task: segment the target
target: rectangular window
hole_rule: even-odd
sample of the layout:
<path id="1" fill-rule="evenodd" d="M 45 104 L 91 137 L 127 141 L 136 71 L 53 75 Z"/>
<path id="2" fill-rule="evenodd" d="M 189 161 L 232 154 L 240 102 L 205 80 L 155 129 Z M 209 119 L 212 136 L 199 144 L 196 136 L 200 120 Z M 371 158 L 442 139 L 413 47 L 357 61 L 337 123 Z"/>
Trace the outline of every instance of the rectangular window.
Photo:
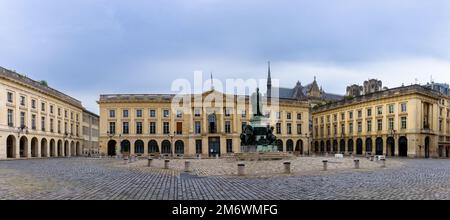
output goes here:
<path id="1" fill-rule="evenodd" d="M 68 126 L 66 121 L 64 124 L 64 133 L 67 134 L 68 134 Z"/>
<path id="2" fill-rule="evenodd" d="M 50 113 L 53 114 L 54 112 L 54 106 L 52 105 L 50 105 Z"/>
<path id="3" fill-rule="evenodd" d="M 169 110 L 163 110 L 163 116 L 164 118 L 168 118 L 169 116 Z"/>
<path id="4" fill-rule="evenodd" d="M 20 99 L 20 104 L 21 106 L 25 106 L 26 104 L 25 96 L 21 96 Z"/>
<path id="5" fill-rule="evenodd" d="M 195 109 L 194 110 L 194 116 L 196 117 L 200 117 L 201 115 L 201 109 L 197 108 Z"/>
<path id="6" fill-rule="evenodd" d="M 353 112 L 349 112 L 349 118 L 350 120 L 353 119 Z"/>
<path id="7" fill-rule="evenodd" d="M 303 114 L 299 113 L 297 115 L 297 120 L 302 120 L 302 115 Z"/>
<path id="8" fill-rule="evenodd" d="M 302 124 L 297 124 L 297 134 L 300 134 L 298 135 L 302 134 Z"/>
<path id="9" fill-rule="evenodd" d="M 181 135 L 183 133 L 183 129 L 182 122 L 177 122 L 176 125 L 177 126 L 176 129 L 176 134 Z"/>
<path id="10" fill-rule="evenodd" d="M 46 111 L 46 107 L 45 109 L 46 105 L 45 103 L 41 103 L 41 111 L 44 112 Z"/>
<path id="11" fill-rule="evenodd" d="M 378 107 L 377 108 L 377 115 L 382 115 L 383 113 L 383 108 L 384 107 L 380 106 Z"/>
<path id="12" fill-rule="evenodd" d="M 11 92 L 7 92 L 7 99 L 9 103 L 13 103 L 13 93 Z"/>
<path id="13" fill-rule="evenodd" d="M 341 113 L 341 120 L 344 121 L 345 119 L 345 113 Z"/>
<path id="14" fill-rule="evenodd" d="M 361 133 L 362 131 L 362 122 L 358 122 L 358 126 L 357 124 L 358 128 L 356 129 L 358 129 L 358 133 Z"/>
<path id="15" fill-rule="evenodd" d="M 281 123 L 276 123 L 276 132 L 277 134 L 281 134 Z"/>
<path id="16" fill-rule="evenodd" d="M 21 127 L 25 127 L 25 112 L 21 112 L 20 115 L 20 125 Z"/>
<path id="17" fill-rule="evenodd" d="M 73 115 L 74 115 L 72 111 L 71 114 L 70 112 L 71 118 L 69 119 L 73 120 L 74 119 Z"/>
<path id="18" fill-rule="evenodd" d="M 150 134 L 156 134 L 156 122 L 150 122 L 150 130 L 149 128 Z"/>
<path id="19" fill-rule="evenodd" d="M 124 108 L 122 116 L 124 118 L 128 118 L 129 116 L 129 112 L 126 108 L 125 110 Z"/>
<path id="20" fill-rule="evenodd" d="M 292 134 L 292 128 L 291 123 L 287 123 L 287 134 Z"/>
<path id="21" fill-rule="evenodd" d="M 169 122 L 163 122 L 163 133 L 165 134 L 169 134 L 170 132 Z"/>
<path id="22" fill-rule="evenodd" d="M 389 118 L 388 121 L 388 127 L 390 128 L 387 128 L 391 131 L 394 130 L 394 118 Z"/>
<path id="23" fill-rule="evenodd" d="M 380 119 L 378 119 L 377 122 L 377 129 L 378 131 L 382 131 L 383 129 L 383 121 Z"/>
<path id="24" fill-rule="evenodd" d="M 61 116 L 61 108 L 58 108 L 58 116 Z"/>
<path id="25" fill-rule="evenodd" d="M 226 147 L 227 153 L 233 153 L 233 148 L 232 139 L 227 139 L 226 142 Z"/>
<path id="26" fill-rule="evenodd" d="M 242 118 L 246 118 L 246 110 L 242 110 L 241 114 L 242 116 Z"/>
<path id="27" fill-rule="evenodd" d="M 36 130 L 36 116 L 34 113 L 31 117 L 31 126 L 32 130 Z"/>
<path id="28" fill-rule="evenodd" d="M 74 133 L 73 124 L 71 124 L 70 127 L 70 132 L 72 136 Z"/>
<path id="29" fill-rule="evenodd" d="M 373 121 L 369 120 L 367 122 L 367 132 L 371 132 L 372 130 L 372 122 Z"/>
<path id="30" fill-rule="evenodd" d="M 123 122 L 123 132 L 121 133 L 125 134 L 129 134 L 129 122 Z"/>
<path id="31" fill-rule="evenodd" d="M 31 105 L 32 109 L 36 109 L 36 100 L 32 99 L 31 101 Z"/>
<path id="32" fill-rule="evenodd" d="M 57 127 L 59 135 L 61 132 L 61 121 L 58 120 L 58 124 L 56 125 L 59 127 Z"/>
<path id="33" fill-rule="evenodd" d="M 281 119 L 281 113 L 280 112 L 276 112 L 276 119 Z"/>
<path id="34" fill-rule="evenodd" d="M 80 115 L 76 114 L 76 119 L 77 123 L 79 120 L 79 116 Z"/>
<path id="35" fill-rule="evenodd" d="M 388 106 L 389 115 L 390 114 L 394 114 L 394 105 L 392 104 Z"/>
<path id="36" fill-rule="evenodd" d="M 225 133 L 229 133 L 227 134 L 231 133 L 231 122 L 229 121 L 225 121 Z"/>
<path id="37" fill-rule="evenodd" d="M 142 118 L 143 114 L 143 111 L 141 109 L 137 109 L 139 110 L 136 110 L 136 117 L 138 118 Z"/>
<path id="38" fill-rule="evenodd" d="M 367 117 L 371 117 L 372 115 L 372 109 L 370 108 L 368 109 L 367 110 Z"/>
<path id="39" fill-rule="evenodd" d="M 149 111 L 149 113 L 151 118 L 155 118 L 156 116 L 156 110 L 152 109 Z"/>
<path id="40" fill-rule="evenodd" d="M 44 131 L 45 131 L 45 123 L 46 125 L 45 121 L 45 117 L 41 117 L 41 130 Z"/>
<path id="41" fill-rule="evenodd" d="M 183 116 L 183 112 L 181 110 L 177 110 L 176 113 L 176 117 L 178 118 L 182 118 Z"/>
<path id="42" fill-rule="evenodd" d="M 50 132 L 52 132 L 53 134 L 54 130 L 54 119 L 51 118 L 50 121 Z"/>
<path id="43" fill-rule="evenodd" d="M 201 134 L 201 122 L 200 121 L 196 121 L 195 124 L 195 129 L 194 127 L 195 133 L 196 134 Z"/>
<path id="44" fill-rule="evenodd" d="M 358 118 L 362 118 L 362 111 L 360 110 L 358 110 L 357 115 L 358 113 Z"/>
<path id="45" fill-rule="evenodd" d="M 195 145 L 196 143 L 195 147 L 196 145 L 196 154 L 202 154 L 202 140 L 196 140 Z"/>
<path id="46" fill-rule="evenodd" d="M 349 134 L 352 134 L 353 132 L 353 123 L 349 123 Z"/>
<path id="47" fill-rule="evenodd" d="M 13 115 L 13 111 L 12 109 L 8 109 L 8 115 L 7 113 L 8 121 L 8 126 L 10 127 L 14 127 L 14 122 L 13 117 L 14 119 Z"/>
<path id="48" fill-rule="evenodd" d="M 116 132 L 116 123 L 114 122 L 109 122 L 109 133 L 114 135 Z"/>
<path id="49" fill-rule="evenodd" d="M 405 117 L 401 117 L 401 129 L 407 129 L 407 118 Z"/>
<path id="50" fill-rule="evenodd" d="M 286 115 L 287 120 L 291 120 L 291 113 L 289 111 Z"/>
<path id="51" fill-rule="evenodd" d="M 65 109 L 64 114 L 65 118 L 68 118 L 68 111 L 66 110 Z M 113 113 L 113 117 L 111 118 L 115 117 L 115 111 L 113 110 L 112 109 Z M 111 112 L 110 113 L 111 115 Z"/>
<path id="52" fill-rule="evenodd" d="M 345 134 L 345 124 L 341 124 L 341 132 L 344 136 Z"/>
<path id="53" fill-rule="evenodd" d="M 142 134 L 143 132 L 142 122 L 136 122 L 136 134 Z"/>
<path id="54" fill-rule="evenodd" d="M 401 112 L 403 113 L 407 112 L 407 104 L 406 103 L 402 103 L 401 106 Z"/>
<path id="55" fill-rule="evenodd" d="M 76 125 L 76 135 L 78 138 L 79 134 L 79 127 L 80 126 Z"/>
<path id="56" fill-rule="evenodd" d="M 110 110 L 109 113 L 109 117 L 111 118 L 115 118 L 115 110 Z M 68 111 L 65 111 L 65 115 L 67 112 Z"/>

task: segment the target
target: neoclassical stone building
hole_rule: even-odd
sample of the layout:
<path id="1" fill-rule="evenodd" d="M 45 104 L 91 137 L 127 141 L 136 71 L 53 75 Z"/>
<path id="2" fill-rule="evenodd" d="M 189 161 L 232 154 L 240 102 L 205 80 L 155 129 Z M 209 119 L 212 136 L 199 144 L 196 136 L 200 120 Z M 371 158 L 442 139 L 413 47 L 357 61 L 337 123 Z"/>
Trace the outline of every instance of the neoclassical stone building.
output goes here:
<path id="1" fill-rule="evenodd" d="M 99 152 L 98 137 L 99 139 L 99 116 L 96 114 L 86 110 L 84 110 L 83 113 L 82 129 L 83 137 L 83 147 L 82 151 L 84 155 L 97 155 Z"/>
<path id="2" fill-rule="evenodd" d="M 9 70 L 0 67 L 0 159 L 15 158 L 61 157 L 65 156 L 80 155 L 82 151 L 82 142 L 81 125 L 83 108 L 81 102 L 73 98 L 47 86 L 45 82 L 37 82 L 25 76 Z"/>
<path id="3" fill-rule="evenodd" d="M 133 95 L 122 94 L 110 95 L 101 95 L 99 100 L 100 112 L 100 151 L 109 156 L 124 154 L 138 155 L 161 154 L 177 156 L 198 156 L 209 157 L 220 156 L 240 152 L 240 136 L 243 126 L 249 123 L 253 111 L 247 96 L 227 95 L 214 90 L 211 90 L 202 94 L 190 95 L 185 99 L 197 104 L 187 110 L 172 109 L 172 102 L 176 95 L 147 94 L 141 95 L 137 94 Z M 309 145 L 309 107 L 308 102 L 292 99 L 279 99 L 279 108 L 271 108 L 266 106 L 264 111 L 271 119 L 276 135 L 279 139 L 278 143 L 280 151 L 294 152 L 298 154 L 308 153 Z M 244 108 L 237 104 L 239 100 L 244 101 Z M 213 100 L 211 104 L 205 105 L 207 100 Z M 230 107 L 227 103 L 235 104 Z M 221 97 L 221 101 L 216 97 Z"/>
<path id="4" fill-rule="evenodd" d="M 361 155 L 367 154 L 424 158 L 433 157 L 449 157 L 450 133 L 450 99 L 438 92 L 419 85 L 413 85 L 380 91 L 356 97 L 317 107 L 312 110 L 313 124 L 313 135 L 312 152 L 341 152 L 346 154 Z"/>

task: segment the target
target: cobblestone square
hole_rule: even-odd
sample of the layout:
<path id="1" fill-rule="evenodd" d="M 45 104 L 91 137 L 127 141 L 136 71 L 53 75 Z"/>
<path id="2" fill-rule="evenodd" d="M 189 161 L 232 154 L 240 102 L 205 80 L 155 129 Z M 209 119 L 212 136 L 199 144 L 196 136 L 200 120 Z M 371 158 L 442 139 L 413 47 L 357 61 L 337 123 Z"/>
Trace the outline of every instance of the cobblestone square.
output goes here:
<path id="1" fill-rule="evenodd" d="M 168 170 L 162 168 L 163 161 L 155 160 L 152 168 L 146 167 L 147 160 L 143 160 L 124 165 L 122 160 L 114 159 L 74 158 L 58 158 L 54 159 L 20 160 L 0 161 L 0 199 L 4 200 L 15 199 L 28 199 L 35 200 L 50 199 L 65 200 L 69 199 L 84 200 L 189 200 L 197 199 L 206 200 L 329 200 L 342 199 L 346 200 L 361 199 L 365 200 L 380 199 L 386 200 L 395 199 L 450 199 L 450 160 L 398 159 L 389 159 L 388 168 L 381 168 L 377 166 L 369 167 L 368 163 L 361 157 L 361 169 L 357 170 L 344 168 L 335 170 L 332 164 L 327 171 L 321 171 L 319 164 L 307 172 L 294 172 L 289 175 L 283 174 L 240 177 L 229 173 L 226 167 L 224 173 L 212 175 L 212 173 L 196 171 L 197 161 L 192 163 L 193 173 L 182 173 L 181 161 L 171 161 L 172 165 Z M 205 165 L 216 167 L 212 171 L 219 168 L 220 164 L 225 162 L 220 160 L 204 160 Z M 299 160 L 320 162 L 322 158 L 300 158 Z"/>

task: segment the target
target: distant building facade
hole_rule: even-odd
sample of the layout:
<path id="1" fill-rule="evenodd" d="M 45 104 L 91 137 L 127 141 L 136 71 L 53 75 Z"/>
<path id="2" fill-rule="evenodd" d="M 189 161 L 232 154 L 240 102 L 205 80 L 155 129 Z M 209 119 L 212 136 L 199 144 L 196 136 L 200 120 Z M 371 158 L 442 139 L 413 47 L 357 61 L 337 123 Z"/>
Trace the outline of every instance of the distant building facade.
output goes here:
<path id="1" fill-rule="evenodd" d="M 82 124 L 83 134 L 83 143 L 82 150 L 84 155 L 94 155 L 99 154 L 99 145 L 98 141 L 99 137 L 99 116 L 96 114 L 86 110 L 84 110 L 83 113 L 83 120 Z"/>
<path id="2" fill-rule="evenodd" d="M 25 76 L 9 70 L 0 67 L 0 159 L 34 158 L 45 157 L 64 157 L 81 155 L 83 140 L 81 130 L 81 125 L 83 114 L 83 107 L 80 101 L 47 86 L 46 83 L 35 81 Z"/>
<path id="3" fill-rule="evenodd" d="M 355 97 L 315 108 L 312 112 L 313 122 L 313 138 L 312 151 L 319 153 L 329 153 L 338 152 L 355 155 L 367 155 L 365 154 L 422 158 L 437 157 L 449 157 L 450 135 L 450 98 L 438 92 L 418 85 L 400 87 Z"/>
<path id="4" fill-rule="evenodd" d="M 440 92 L 440 93 L 449 97 L 450 97 L 450 88 L 449 84 L 445 83 L 436 83 L 432 81 L 431 83 L 427 83 L 424 87 Z"/>

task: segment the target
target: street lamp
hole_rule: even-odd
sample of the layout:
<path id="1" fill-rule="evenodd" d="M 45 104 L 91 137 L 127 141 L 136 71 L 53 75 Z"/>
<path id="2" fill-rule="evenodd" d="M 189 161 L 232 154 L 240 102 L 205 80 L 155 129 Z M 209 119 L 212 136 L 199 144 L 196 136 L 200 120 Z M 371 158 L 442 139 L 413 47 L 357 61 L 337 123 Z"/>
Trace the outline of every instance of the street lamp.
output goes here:
<path id="1" fill-rule="evenodd" d="M 19 126 L 21 127 L 17 127 L 18 139 L 20 139 L 20 135 L 21 133 L 28 134 L 28 130 L 27 126 L 23 125 Z"/>

